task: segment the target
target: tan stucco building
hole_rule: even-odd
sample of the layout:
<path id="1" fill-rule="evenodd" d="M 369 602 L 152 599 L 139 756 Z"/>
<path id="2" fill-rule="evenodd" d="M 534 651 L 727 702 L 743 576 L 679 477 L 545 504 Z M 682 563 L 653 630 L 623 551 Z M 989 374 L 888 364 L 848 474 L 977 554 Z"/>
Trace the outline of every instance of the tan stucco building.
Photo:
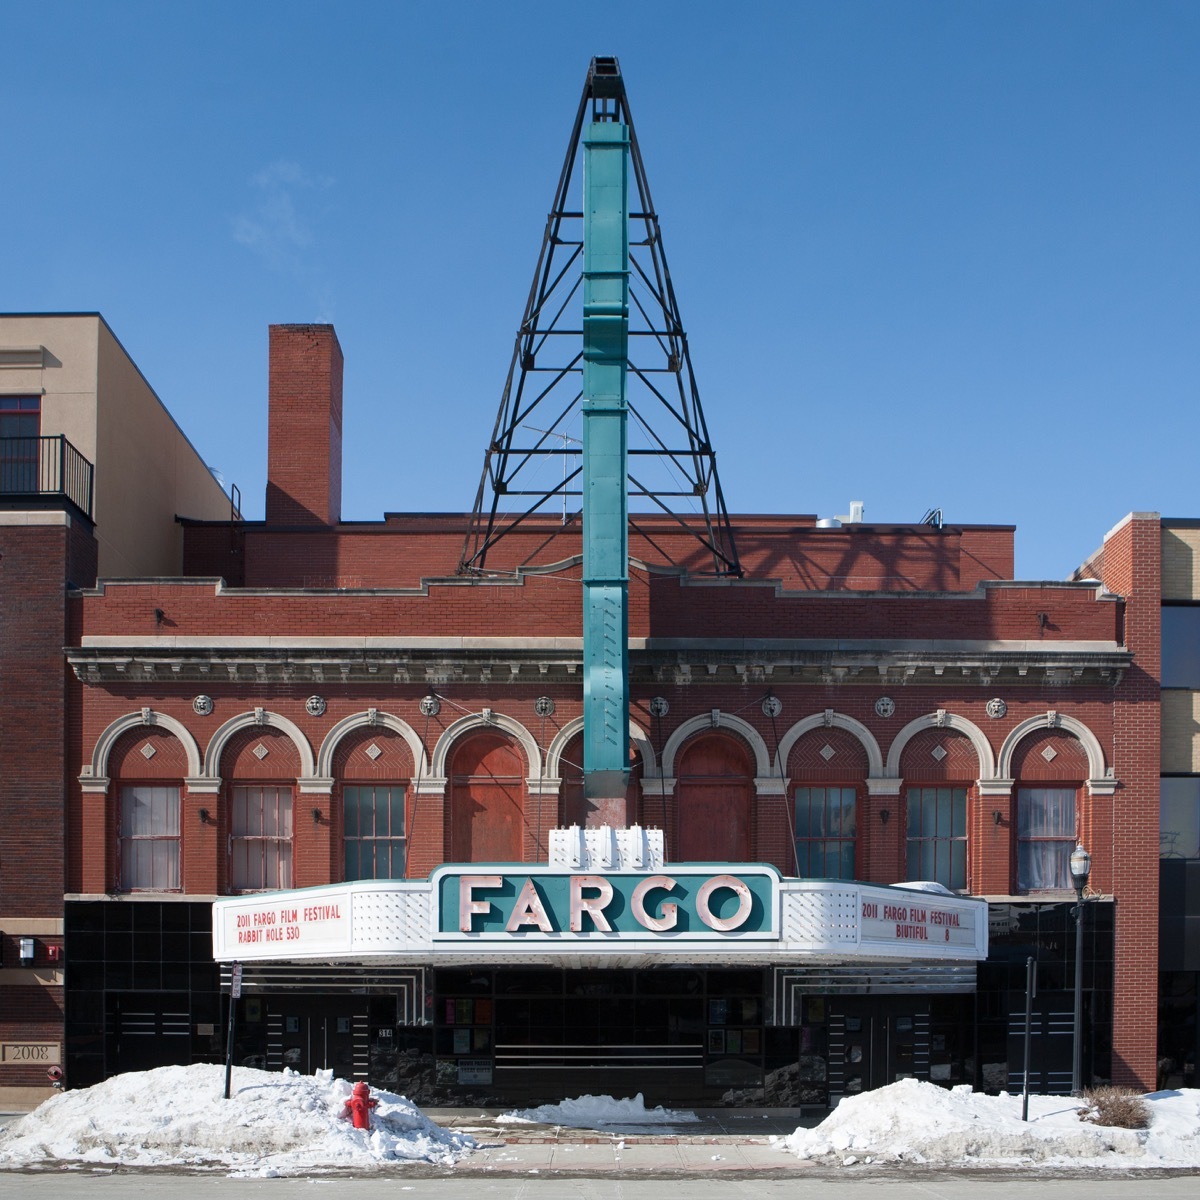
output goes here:
<path id="1" fill-rule="evenodd" d="M 174 516 L 229 520 L 230 500 L 103 318 L 97 313 L 73 314 L 0 314 L 0 410 L 12 426 L 0 433 L 6 439 L 63 436 L 95 470 L 92 507 L 101 577 L 175 576 L 181 572 L 182 532 Z M 11 508 L 0 518 L 11 523 L 21 510 Z M 6 494 L 20 488 L 3 487 Z"/>

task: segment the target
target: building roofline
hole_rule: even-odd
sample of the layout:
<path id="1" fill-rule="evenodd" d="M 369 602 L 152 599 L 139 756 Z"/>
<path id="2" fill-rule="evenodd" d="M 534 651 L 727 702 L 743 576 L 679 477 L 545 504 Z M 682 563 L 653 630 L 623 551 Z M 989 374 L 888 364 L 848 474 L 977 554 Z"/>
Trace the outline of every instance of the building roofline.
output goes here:
<path id="1" fill-rule="evenodd" d="M 7 318 L 37 318 L 42 319 L 65 318 L 94 318 L 104 328 L 131 365 L 157 403 L 204 468 L 212 476 L 212 471 L 204 457 L 198 450 L 164 401 L 142 371 L 138 363 L 116 334 L 102 313 L 95 311 L 75 312 L 0 312 L 0 320 Z M 228 499 L 229 494 L 213 474 L 213 482 Z"/>

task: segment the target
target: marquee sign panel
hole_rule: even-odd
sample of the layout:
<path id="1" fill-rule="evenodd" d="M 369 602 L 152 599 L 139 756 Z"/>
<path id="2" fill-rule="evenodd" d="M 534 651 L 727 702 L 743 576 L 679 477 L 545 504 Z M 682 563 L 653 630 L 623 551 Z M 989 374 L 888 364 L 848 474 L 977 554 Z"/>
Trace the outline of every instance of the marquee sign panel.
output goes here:
<path id="1" fill-rule="evenodd" d="M 649 864 L 645 870 L 605 869 L 589 860 L 579 867 L 517 864 L 459 864 L 440 867 L 429 880 L 364 881 L 315 888 L 225 898 L 214 903 L 213 944 L 216 961 L 371 961 L 429 965 L 477 962 L 650 965 L 670 961 L 787 965 L 804 962 L 903 961 L 978 961 L 987 957 L 987 902 L 946 892 L 849 882 L 789 879 L 765 864 Z"/>
<path id="2" fill-rule="evenodd" d="M 779 875 L 766 865 L 677 864 L 658 872 L 564 872 L 556 867 L 519 869 L 506 865 L 445 866 L 434 873 L 431 884 L 436 898 L 434 941 L 513 940 L 562 944 L 576 941 L 655 937 L 665 940 L 779 939 Z"/>

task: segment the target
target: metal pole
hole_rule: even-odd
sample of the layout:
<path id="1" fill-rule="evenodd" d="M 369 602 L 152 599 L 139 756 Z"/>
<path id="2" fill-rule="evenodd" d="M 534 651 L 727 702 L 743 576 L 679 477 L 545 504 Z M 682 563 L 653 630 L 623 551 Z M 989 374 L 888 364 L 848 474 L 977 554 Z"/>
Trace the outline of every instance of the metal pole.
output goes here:
<path id="1" fill-rule="evenodd" d="M 1073 1034 L 1072 1094 L 1079 1094 L 1082 1084 L 1082 1040 L 1083 984 L 1083 896 L 1082 889 L 1077 889 L 1077 903 L 1075 907 L 1076 931 Z"/>
<path id="2" fill-rule="evenodd" d="M 1026 1000 L 1024 1034 L 1024 1056 L 1022 1102 L 1022 1121 L 1028 1121 L 1029 1073 L 1031 1054 L 1032 1001 L 1036 993 L 1036 960 L 1031 956 L 1026 961 Z"/>
<path id="3" fill-rule="evenodd" d="M 237 1001 L 241 994 L 242 972 L 242 963 L 234 963 L 231 970 L 231 981 L 228 1017 L 224 1098 L 227 1100 L 231 1098 L 231 1083 L 232 1061 L 234 1049 L 236 1018 L 236 1007 Z"/>
<path id="4" fill-rule="evenodd" d="M 629 771 L 628 556 L 628 419 L 627 380 L 629 305 L 628 183 L 629 129 L 624 123 L 595 121 L 587 126 L 583 136 L 584 221 L 582 426 L 583 514 L 583 684 L 585 796 L 599 809 L 602 823 L 614 826 L 629 825 L 626 799 Z"/>

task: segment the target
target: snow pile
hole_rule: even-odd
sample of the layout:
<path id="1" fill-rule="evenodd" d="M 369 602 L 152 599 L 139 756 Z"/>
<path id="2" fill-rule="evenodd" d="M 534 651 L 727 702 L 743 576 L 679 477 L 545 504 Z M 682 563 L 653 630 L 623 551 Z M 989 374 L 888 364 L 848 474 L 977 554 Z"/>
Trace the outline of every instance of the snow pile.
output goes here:
<path id="1" fill-rule="evenodd" d="M 1150 1129 L 1140 1131 L 1099 1126 L 1079 1120 L 1079 1104 L 1068 1097 L 1029 1097 L 1029 1122 L 1021 1121 L 1021 1096 L 981 1094 L 964 1085 L 950 1090 L 908 1078 L 878 1090 L 844 1098 L 830 1116 L 814 1129 L 799 1128 L 780 1144 L 803 1159 L 819 1159 L 842 1164 L 908 1162 L 942 1166 L 1028 1164 L 1129 1167 L 1200 1167 L 1200 1090 L 1153 1093 L 1147 1097 L 1152 1113 Z"/>
<path id="2" fill-rule="evenodd" d="M 646 1110 L 642 1093 L 618 1100 L 608 1095 L 594 1096 L 588 1095 L 565 1100 L 560 1103 L 504 1113 L 496 1118 L 496 1124 L 546 1123 L 576 1128 L 594 1128 L 606 1125 L 632 1126 L 643 1125 L 672 1125 L 695 1122 L 699 1119 L 694 1112 L 665 1109 L 661 1106 Z"/>
<path id="3" fill-rule="evenodd" d="M 324 1070 L 310 1076 L 234 1067 L 230 1100 L 224 1100 L 224 1066 L 193 1064 L 115 1076 L 93 1087 L 55 1095 L 30 1114 L 0 1130 L 0 1167 L 17 1169 L 57 1162 L 143 1166 L 226 1166 L 241 1174 L 272 1176 L 323 1168 L 359 1168 L 412 1159 L 450 1166 L 475 1146 L 473 1138 L 439 1128 L 406 1098 L 383 1090 L 371 1092 L 379 1102 L 372 1114 L 372 1131 L 358 1130 L 340 1116 L 351 1085 Z"/>

